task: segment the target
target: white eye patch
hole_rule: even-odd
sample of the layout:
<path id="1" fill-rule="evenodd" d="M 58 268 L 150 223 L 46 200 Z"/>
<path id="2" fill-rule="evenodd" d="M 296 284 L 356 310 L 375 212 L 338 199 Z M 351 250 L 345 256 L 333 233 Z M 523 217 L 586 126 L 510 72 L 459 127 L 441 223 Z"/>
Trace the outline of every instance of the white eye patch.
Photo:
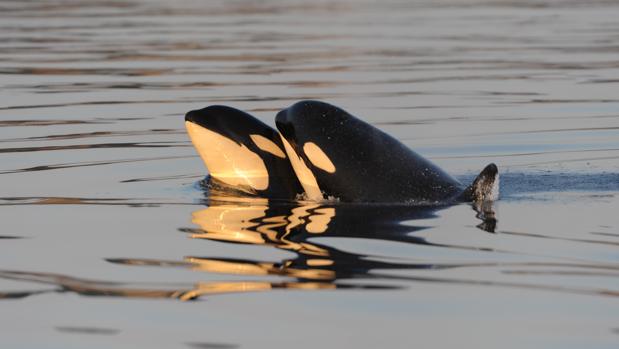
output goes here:
<path id="1" fill-rule="evenodd" d="M 319 146 L 312 142 L 306 142 L 303 147 L 303 151 L 307 157 L 314 166 L 319 168 L 329 173 L 335 173 L 336 169 L 333 163 L 330 159 Z"/>

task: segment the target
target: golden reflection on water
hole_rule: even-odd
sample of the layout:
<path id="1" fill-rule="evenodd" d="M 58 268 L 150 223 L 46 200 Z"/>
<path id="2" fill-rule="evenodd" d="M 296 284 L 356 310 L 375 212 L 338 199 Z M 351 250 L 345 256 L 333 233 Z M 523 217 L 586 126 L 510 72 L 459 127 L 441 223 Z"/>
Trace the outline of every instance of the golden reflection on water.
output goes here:
<path id="1" fill-rule="evenodd" d="M 139 284 L 107 282 L 95 280 L 76 278 L 60 274 L 10 271 L 0 271 L 0 277 L 5 279 L 18 280 L 57 286 L 55 288 L 43 290 L 11 292 L 0 292 L 0 299 L 8 299 L 23 298 L 37 294 L 70 292 L 86 296 L 97 296 L 131 298 L 171 298 L 183 301 L 194 300 L 207 295 L 225 294 L 232 293 L 266 291 L 276 289 L 303 289 L 307 290 L 334 289 L 347 286 L 340 286 L 327 282 L 280 282 L 258 281 L 247 281 L 197 282 L 191 287 L 184 287 L 172 288 L 168 285 L 162 284 Z"/>
<path id="2" fill-rule="evenodd" d="M 363 256 L 345 253 L 330 247 L 306 241 L 317 234 L 338 233 L 328 228 L 337 215 L 337 207 L 312 203 L 301 203 L 293 205 L 274 205 L 259 199 L 245 198 L 239 202 L 213 204 L 192 214 L 192 221 L 200 229 L 183 229 L 193 238 L 256 245 L 266 245 L 296 253 L 296 258 L 274 262 L 248 259 L 216 258 L 187 256 L 181 261 L 146 260 L 134 259 L 106 259 L 112 263 L 137 266 L 181 267 L 200 272 L 228 275 L 239 275 L 256 277 L 273 276 L 288 279 L 283 281 L 206 281 L 180 287 L 164 283 L 147 283 L 113 282 L 79 278 L 58 274 L 0 270 L 0 278 L 25 281 L 54 286 L 50 289 L 0 294 L 0 298 L 21 298 L 37 294 L 70 292 L 82 295 L 131 298 L 172 298 L 184 301 L 193 300 L 210 295 L 231 293 L 267 291 L 278 289 L 321 290 L 333 290 L 338 288 L 387 289 L 400 288 L 396 286 L 364 284 L 366 283 L 342 284 L 337 280 L 349 277 L 351 265 L 359 274 L 367 276 L 367 272 L 375 263 L 358 263 Z"/>
<path id="3" fill-rule="evenodd" d="M 335 289 L 336 285 L 327 283 L 313 282 L 306 283 L 294 282 L 284 282 L 280 283 L 266 282 L 243 282 L 233 283 L 230 282 L 226 283 L 198 283 L 195 289 L 184 293 L 177 297 L 181 300 L 192 300 L 200 297 L 206 295 L 228 293 L 247 292 L 266 291 L 279 288 L 286 289 L 303 289 L 308 290 L 331 289 Z"/>
<path id="4" fill-rule="evenodd" d="M 110 263 L 132 266 L 167 268 L 181 268 L 209 275 L 207 280 L 183 284 L 148 282 L 114 282 L 81 278 L 61 274 L 7 270 L 0 270 L 0 279 L 42 284 L 43 288 L 0 293 L 0 299 L 14 299 L 49 293 L 73 293 L 85 296 L 173 299 L 184 301 L 200 299 L 211 295 L 279 290 L 396 289 L 404 288 L 407 282 L 492 286 L 617 297 L 619 293 L 608 289 L 559 286 L 540 283 L 524 283 L 478 279 L 474 277 L 440 277 L 435 271 L 457 268 L 510 268 L 506 272 L 525 274 L 612 276 L 616 274 L 616 266 L 569 262 L 485 262 L 453 263 L 424 261 L 413 259 L 394 260 L 386 256 L 354 253 L 354 239 L 372 239 L 380 241 L 432 246 L 456 250 L 479 250 L 476 246 L 437 244 L 417 236 L 415 232 L 427 229 L 427 220 L 435 217 L 440 207 L 391 206 L 385 205 L 351 205 L 327 203 L 275 203 L 249 198 L 235 203 L 214 201 L 214 197 L 210 197 L 209 205 L 192 213 L 191 221 L 200 228 L 181 228 L 190 238 L 271 247 L 292 252 L 294 256 L 275 261 L 253 259 L 249 257 L 234 258 L 228 257 L 186 256 L 170 261 L 156 259 L 118 258 L 104 259 Z M 484 231 L 489 225 L 496 226 L 496 220 L 492 206 L 472 208 L 484 222 L 478 227 Z M 315 237 L 345 238 L 351 245 L 350 249 L 342 250 Z M 214 275 L 252 278 L 245 280 L 212 280 Z M 432 270 L 432 274 L 414 272 Z M 515 251 L 494 250 L 495 253 Z M 393 273 L 389 271 L 404 271 L 407 273 Z M 269 278 L 260 281 L 254 278 Z"/>
<path id="5" fill-rule="evenodd" d="M 313 254 L 323 256 L 328 255 L 324 249 L 306 242 L 295 242 L 287 238 L 293 229 L 303 229 L 311 233 L 318 234 L 326 231 L 331 220 L 335 215 L 335 209 L 331 207 L 322 207 L 318 204 L 304 204 L 297 207 L 290 208 L 286 214 L 267 214 L 268 205 L 233 205 L 211 206 L 207 208 L 193 213 L 192 222 L 201 227 L 201 232 L 191 234 L 191 238 L 216 240 L 241 243 L 274 245 L 279 248 L 291 250 L 306 254 Z"/>
<path id="6" fill-rule="evenodd" d="M 211 259 L 190 257 L 185 260 L 192 264 L 194 270 L 225 274 L 248 275 L 260 276 L 261 275 L 272 275 L 292 277 L 301 279 L 320 280 L 333 280 L 336 275 L 335 271 L 331 270 L 304 268 L 296 268 L 290 262 L 284 263 L 251 262 L 249 261 L 226 261 Z M 333 265 L 333 261 L 326 259 L 314 259 L 306 262 L 306 266 L 329 266 Z"/>

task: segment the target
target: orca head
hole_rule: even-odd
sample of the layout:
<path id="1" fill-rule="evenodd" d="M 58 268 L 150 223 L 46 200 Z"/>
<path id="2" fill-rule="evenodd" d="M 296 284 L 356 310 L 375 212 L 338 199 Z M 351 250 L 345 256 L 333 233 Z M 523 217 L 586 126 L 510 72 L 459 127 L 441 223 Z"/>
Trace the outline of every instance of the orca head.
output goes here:
<path id="1" fill-rule="evenodd" d="M 296 173 L 309 199 L 315 200 L 323 198 L 324 192 L 342 201 L 351 202 L 411 203 L 415 204 L 434 203 L 448 201 L 463 191 L 460 183 L 437 166 L 385 132 L 335 106 L 322 102 L 309 100 L 299 102 L 279 112 L 276 117 L 276 125 L 281 135 L 286 151 Z"/>
<path id="2" fill-rule="evenodd" d="M 216 105 L 188 112 L 185 117 L 185 124 L 189 137 L 208 170 L 211 177 L 219 182 L 248 194 L 257 195 L 263 195 L 273 198 L 293 199 L 302 191 L 288 160 L 282 143 L 276 131 L 252 116 L 242 111 L 224 106 Z"/>
<path id="3" fill-rule="evenodd" d="M 339 124 L 341 118 L 342 122 L 349 114 L 338 108 L 327 103 L 315 101 L 301 101 L 279 112 L 276 117 L 276 126 L 279 131 L 286 152 L 294 170 L 305 191 L 306 199 L 317 201 L 323 200 L 325 195 L 323 185 L 334 179 L 337 172 L 336 160 L 344 154 L 347 148 L 345 144 L 340 144 L 343 140 L 336 125 L 341 126 L 340 131 L 346 126 Z M 328 191 L 327 194 L 337 194 Z"/>

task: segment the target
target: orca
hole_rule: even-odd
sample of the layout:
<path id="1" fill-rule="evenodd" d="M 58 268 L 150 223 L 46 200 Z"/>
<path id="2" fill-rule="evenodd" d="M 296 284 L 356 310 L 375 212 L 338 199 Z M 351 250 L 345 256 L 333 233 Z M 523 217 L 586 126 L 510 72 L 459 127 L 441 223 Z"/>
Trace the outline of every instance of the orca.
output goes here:
<path id="1" fill-rule="evenodd" d="M 301 101 L 279 112 L 276 117 L 276 123 L 289 158 L 306 194 L 315 201 L 325 194 L 336 197 L 345 202 L 373 202 L 430 204 L 454 201 L 477 201 L 494 200 L 498 194 L 498 170 L 495 164 L 488 165 L 475 180 L 471 186 L 466 187 L 446 172 L 393 137 L 373 126 L 337 107 L 320 101 Z"/>
<path id="2" fill-rule="evenodd" d="M 240 194 L 269 199 L 298 199 L 317 202 L 334 199 L 342 202 L 363 203 L 381 203 L 421 205 L 436 205 L 455 202 L 484 202 L 498 199 L 498 167 L 491 162 L 468 187 L 393 137 L 364 121 L 335 106 L 324 102 L 307 100 L 298 102 L 278 113 L 274 119 L 278 132 L 247 113 L 225 106 L 213 106 L 189 112 L 185 117 L 188 134 L 210 173 L 211 185 L 233 195 Z"/>
<path id="3" fill-rule="evenodd" d="M 249 114 L 227 106 L 214 105 L 198 110 L 191 111 L 185 115 L 185 124 L 187 132 L 195 148 L 206 166 L 209 173 L 209 185 L 223 190 L 228 194 L 241 196 L 246 195 L 259 197 L 294 200 L 303 190 L 286 155 L 280 136 L 275 130 Z"/>

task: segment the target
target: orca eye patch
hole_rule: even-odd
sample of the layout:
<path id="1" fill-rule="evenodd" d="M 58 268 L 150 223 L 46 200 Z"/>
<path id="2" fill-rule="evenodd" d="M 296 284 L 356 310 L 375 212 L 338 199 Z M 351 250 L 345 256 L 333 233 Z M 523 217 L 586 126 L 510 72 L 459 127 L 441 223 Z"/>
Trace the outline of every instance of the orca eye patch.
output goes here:
<path id="1" fill-rule="evenodd" d="M 268 152 L 274 155 L 283 159 L 287 157 L 286 156 L 280 147 L 279 147 L 272 141 L 268 139 L 263 136 L 256 134 L 251 134 L 250 136 L 251 140 L 255 143 L 257 147 L 264 151 Z"/>
<path id="2" fill-rule="evenodd" d="M 323 170 L 329 173 L 335 173 L 336 171 L 335 165 L 319 146 L 312 142 L 306 142 L 303 147 L 303 151 L 309 160 L 314 166 Z"/>

